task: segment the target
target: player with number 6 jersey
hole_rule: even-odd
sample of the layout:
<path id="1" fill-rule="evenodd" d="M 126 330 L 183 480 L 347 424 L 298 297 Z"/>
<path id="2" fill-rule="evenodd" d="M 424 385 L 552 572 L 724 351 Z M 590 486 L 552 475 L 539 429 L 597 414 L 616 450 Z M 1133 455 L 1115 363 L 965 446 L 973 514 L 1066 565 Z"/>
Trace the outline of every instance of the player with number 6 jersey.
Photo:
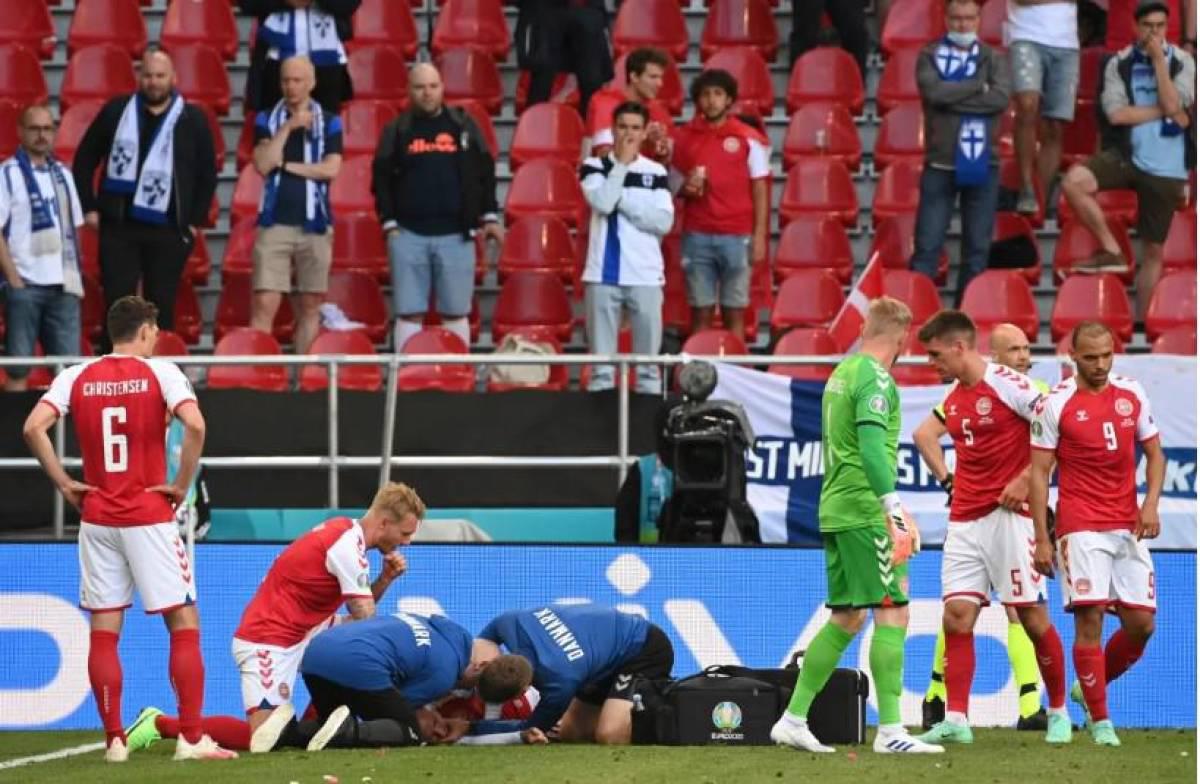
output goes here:
<path id="1" fill-rule="evenodd" d="M 122 672 L 117 646 L 125 609 L 131 606 L 135 586 L 147 613 L 162 614 L 170 633 L 170 677 L 178 698 L 180 733 L 174 759 L 228 759 L 236 757 L 203 733 L 200 721 L 204 684 L 194 573 L 174 519 L 173 505 L 182 501 L 197 469 L 206 427 L 188 380 L 174 364 L 151 358 L 158 333 L 156 306 L 138 297 L 128 296 L 115 301 L 106 318 L 114 353 L 68 368 L 59 374 L 26 420 L 23 433 L 34 455 L 68 502 L 80 510 L 79 555 L 81 579 L 80 606 L 91 613 L 88 674 L 106 733 L 106 760 L 124 763 L 129 753 L 121 719 Z M 75 481 L 66 473 L 48 435 L 56 420 L 71 414 L 82 454 L 84 482 Z M 179 417 L 185 429 L 180 466 L 173 483 L 166 483 L 165 436 L 169 417 Z"/>
<path id="2" fill-rule="evenodd" d="M 1094 742 L 1115 747 L 1121 745 L 1108 715 L 1106 686 L 1140 658 L 1154 628 L 1156 596 L 1153 561 L 1143 539 L 1157 537 L 1160 527 L 1158 504 L 1165 477 L 1166 462 L 1147 396 L 1138 381 L 1112 374 L 1114 339 L 1107 325 L 1083 321 L 1071 334 L 1071 354 L 1077 373 L 1057 386 L 1039 405 L 1031 429 L 1033 448 L 1030 505 L 1036 528 L 1035 566 L 1044 574 L 1053 574 L 1054 551 L 1046 526 L 1049 477 L 1056 461 L 1060 474 L 1057 518 L 1058 556 L 1066 608 L 1074 614 L 1076 630 L 1073 657 L 1078 680 L 1071 689 L 1072 699 L 1083 704 Z M 1139 508 L 1136 483 L 1138 445 L 1146 457 L 1146 494 Z M 1121 624 L 1102 651 L 1101 644 L 1105 611 L 1113 607 Z"/>

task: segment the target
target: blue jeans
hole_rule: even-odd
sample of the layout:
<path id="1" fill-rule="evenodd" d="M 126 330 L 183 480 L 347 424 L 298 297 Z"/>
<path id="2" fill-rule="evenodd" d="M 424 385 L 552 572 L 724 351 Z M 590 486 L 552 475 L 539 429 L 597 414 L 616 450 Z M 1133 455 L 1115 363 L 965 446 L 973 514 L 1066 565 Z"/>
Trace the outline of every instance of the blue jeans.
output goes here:
<path id="1" fill-rule="evenodd" d="M 955 183 L 955 171 L 940 169 L 925 165 L 920 182 L 920 199 L 914 233 L 914 252 L 910 262 L 911 269 L 924 274 L 932 279 L 936 277 L 938 262 L 951 221 L 956 194 L 960 203 L 962 231 L 960 269 L 956 290 L 955 304 L 959 303 L 966 286 L 972 278 L 986 269 L 997 206 L 999 179 L 998 168 L 992 166 L 986 185 L 961 188 Z"/>
<path id="2" fill-rule="evenodd" d="M 628 310 L 632 334 L 632 350 L 634 354 L 657 355 L 661 347 L 663 290 L 661 286 L 619 286 L 588 282 L 585 292 L 585 300 L 590 352 L 598 354 L 617 353 L 622 307 Z M 661 394 L 660 368 L 656 365 L 638 365 L 636 372 L 635 390 L 642 393 Z M 611 389 L 615 386 L 614 365 L 599 365 L 594 368 L 587 391 Z"/>
<path id="3" fill-rule="evenodd" d="M 35 343 L 40 340 L 44 353 L 48 356 L 74 356 L 79 354 L 81 346 L 81 331 L 80 298 L 64 292 L 62 286 L 27 285 L 20 289 L 6 288 L 7 355 L 15 357 L 34 355 Z M 9 367 L 6 374 L 15 379 L 26 378 L 30 369 L 26 367 Z"/>
<path id="4" fill-rule="evenodd" d="M 436 312 L 447 318 L 465 317 L 470 313 L 475 271 L 475 243 L 459 234 L 436 236 L 426 236 L 402 229 L 396 234 L 389 236 L 387 244 L 391 270 L 393 310 L 395 316 L 416 316 L 425 314 L 429 308 L 431 290 L 435 297 Z"/>

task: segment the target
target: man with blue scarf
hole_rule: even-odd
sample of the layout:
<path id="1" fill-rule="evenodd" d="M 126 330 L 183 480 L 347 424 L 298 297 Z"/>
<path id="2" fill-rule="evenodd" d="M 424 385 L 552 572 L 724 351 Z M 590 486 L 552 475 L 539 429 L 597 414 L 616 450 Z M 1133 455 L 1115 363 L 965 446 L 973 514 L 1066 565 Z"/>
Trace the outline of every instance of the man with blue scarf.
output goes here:
<path id="1" fill-rule="evenodd" d="M 342 124 L 338 115 L 328 113 L 311 97 L 316 78 L 313 64 L 306 56 L 296 55 L 281 65 L 281 87 L 284 97 L 272 108 L 258 113 L 255 123 L 254 167 L 265 178 L 254 251 L 252 327 L 269 334 L 283 295 L 292 291 L 292 268 L 295 264 L 297 300 L 294 345 L 297 353 L 306 353 L 320 327 L 319 310 L 326 293 L 332 257 L 332 216 L 329 193 L 330 184 L 340 170 L 342 158 Z"/>
<path id="2" fill-rule="evenodd" d="M 1099 190 L 1134 189 L 1138 204 L 1137 230 L 1143 246 L 1142 257 L 1136 280 L 1138 320 L 1144 317 L 1162 268 L 1163 249 L 1175 210 L 1183 207 L 1189 170 L 1195 169 L 1195 63 L 1190 54 L 1165 42 L 1169 8 L 1163 0 L 1141 0 L 1136 8 L 1137 42 L 1107 60 L 1099 101 L 1103 112 L 1101 153 L 1070 169 L 1063 181 L 1063 190 L 1076 216 L 1096 238 L 1102 250 L 1076 268 L 1078 272 L 1126 272 L 1133 259 L 1124 259 L 1117 241 L 1095 197 Z"/>
<path id="3" fill-rule="evenodd" d="M 80 301 L 83 295 L 77 230 L 83 223 L 83 215 L 71 172 L 51 155 L 55 124 L 48 107 L 32 105 L 21 114 L 19 122 L 20 145 L 14 156 L 0 165 L 0 267 L 6 287 L 5 318 L 8 326 L 6 345 L 8 356 L 32 356 L 38 340 L 47 355 L 76 355 L 80 349 Z M 24 391 L 29 368 L 9 367 L 5 387 L 8 391 Z"/>
<path id="4" fill-rule="evenodd" d="M 981 12 L 979 0 L 946 0 L 946 36 L 925 46 L 917 63 L 916 77 L 922 99 L 925 135 L 925 163 L 920 184 L 920 196 L 910 268 L 934 279 L 957 197 L 961 208 L 962 236 L 960 267 L 955 302 L 960 301 L 968 281 L 986 268 L 998 195 L 998 158 L 995 141 L 999 115 L 1008 107 L 1011 78 L 1004 55 L 978 40 Z"/>

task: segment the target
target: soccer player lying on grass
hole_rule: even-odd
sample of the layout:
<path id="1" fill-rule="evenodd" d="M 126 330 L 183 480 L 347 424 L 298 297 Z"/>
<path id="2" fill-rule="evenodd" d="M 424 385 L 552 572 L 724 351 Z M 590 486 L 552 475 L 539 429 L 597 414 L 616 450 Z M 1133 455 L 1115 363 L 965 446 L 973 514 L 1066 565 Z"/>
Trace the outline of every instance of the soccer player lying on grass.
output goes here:
<path id="1" fill-rule="evenodd" d="M 461 743 L 500 744 L 540 741 L 557 726 L 556 739 L 566 742 L 630 743 L 632 726 L 632 690 L 637 677 L 657 679 L 670 677 L 675 655 L 669 638 L 661 629 L 641 617 L 601 606 L 551 604 L 502 614 L 489 623 L 476 639 L 471 662 L 485 665 L 479 677 L 478 689 L 485 703 L 501 703 L 533 686 L 541 697 L 531 716 L 523 721 L 487 720 L 476 722 Z M 502 655 L 501 645 L 509 652 Z"/>

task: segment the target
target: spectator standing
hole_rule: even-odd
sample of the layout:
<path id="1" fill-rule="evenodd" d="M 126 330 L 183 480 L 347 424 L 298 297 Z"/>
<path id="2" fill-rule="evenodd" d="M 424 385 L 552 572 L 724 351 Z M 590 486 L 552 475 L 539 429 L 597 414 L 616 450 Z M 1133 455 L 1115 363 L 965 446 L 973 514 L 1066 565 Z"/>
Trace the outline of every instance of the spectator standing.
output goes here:
<path id="1" fill-rule="evenodd" d="M 338 114 L 342 104 L 354 97 L 344 42 L 352 39 L 352 18 L 363 0 L 238 0 L 239 11 L 256 18 L 258 26 L 250 57 L 250 67 L 246 80 L 245 103 L 251 109 L 269 110 L 283 97 L 280 91 L 281 66 L 285 60 L 298 55 L 306 55 L 315 67 L 316 79 L 313 96 L 329 114 Z"/>
<path id="2" fill-rule="evenodd" d="M 995 142 L 998 127 L 997 116 L 1007 108 L 1010 94 L 1010 78 L 1002 55 L 977 39 L 981 12 L 978 0 L 948 0 L 946 7 L 946 36 L 925 46 L 917 63 L 917 82 L 922 98 L 926 146 L 911 268 L 934 279 L 957 197 L 960 203 L 962 227 L 962 247 L 955 302 L 960 301 L 968 281 L 986 268 L 998 198 L 999 160 Z"/>
<path id="3" fill-rule="evenodd" d="M 1106 34 L 1104 45 L 1108 51 L 1116 52 L 1132 44 L 1137 40 L 1136 25 L 1134 14 L 1138 0 L 1109 0 Z M 1196 15 L 1195 0 L 1172 0 L 1168 15 L 1168 26 L 1166 38 L 1169 42 L 1181 44 L 1187 52 L 1195 57 L 1196 33 Z"/>
<path id="4" fill-rule="evenodd" d="M 765 135 L 730 114 L 737 99 L 737 82 L 729 72 L 720 69 L 704 70 L 691 85 L 690 94 L 696 109 L 692 121 L 677 129 L 672 164 L 684 201 L 682 252 L 694 331 L 710 327 L 719 297 L 724 327 L 738 335 L 744 334 L 744 310 L 749 304 L 750 265 L 766 261 L 770 171 L 770 143 Z"/>
<path id="5" fill-rule="evenodd" d="M 661 348 L 664 271 L 661 241 L 673 226 L 674 206 L 665 167 L 639 153 L 647 137 L 650 112 L 643 104 L 631 101 L 619 105 L 612 114 L 612 149 L 606 156 L 586 158 L 581 170 L 583 192 L 592 210 L 586 264 L 583 276 L 590 352 L 598 354 L 617 353 L 622 307 L 629 312 L 634 354 L 656 355 Z M 658 365 L 644 365 L 637 367 L 635 390 L 642 393 L 661 394 L 661 380 Z M 588 384 L 589 391 L 614 388 L 613 365 L 597 366 Z"/>
<path id="6" fill-rule="evenodd" d="M 270 333 L 283 294 L 291 292 L 292 267 L 295 263 L 297 299 L 294 344 L 297 354 L 307 352 L 319 329 L 319 309 L 328 286 L 333 236 L 329 184 L 339 174 L 342 158 L 342 123 L 338 116 L 326 112 L 312 96 L 316 70 L 306 56 L 297 55 L 284 62 L 280 69 L 282 97 L 272 110 L 259 112 L 255 121 L 254 167 L 266 178 L 258 219 L 258 229 L 254 249 L 252 328 Z"/>
<path id="7" fill-rule="evenodd" d="M 1155 283 L 1161 274 L 1163 247 L 1175 211 L 1184 201 L 1189 168 L 1194 168 L 1195 133 L 1186 131 L 1195 123 L 1195 63 L 1191 55 L 1165 42 L 1168 8 L 1163 0 L 1142 0 L 1136 10 L 1138 41 L 1107 61 L 1101 91 L 1101 109 L 1114 130 L 1103 150 L 1084 163 L 1071 167 L 1064 180 L 1064 192 L 1076 216 L 1095 236 L 1102 249 L 1076 269 L 1083 272 L 1125 271 L 1130 261 L 1125 259 L 1095 197 L 1100 190 L 1131 188 L 1137 192 L 1138 208 L 1137 228 L 1144 247 L 1136 281 L 1139 318 L 1144 316 Z"/>
<path id="8" fill-rule="evenodd" d="M 806 52 L 822 44 L 821 14 L 828 14 L 840 40 L 841 47 L 848 51 L 856 60 L 861 74 L 865 81 L 867 70 L 867 58 L 870 47 L 870 40 L 866 25 L 865 0 L 792 0 L 792 30 L 790 36 L 790 62 L 794 63 L 796 59 Z"/>
<path id="9" fill-rule="evenodd" d="M 594 93 L 613 77 L 613 67 L 607 25 L 607 13 L 604 0 L 517 0 L 519 12 L 515 33 L 518 67 L 531 73 L 526 105 L 532 105 L 550 100 L 554 80 L 559 72 L 572 72 L 576 77 L 580 94 L 580 111 L 585 112 Z"/>
<path id="10" fill-rule="evenodd" d="M 83 213 L 70 170 L 51 156 L 55 128 L 53 116 L 46 106 L 31 106 L 21 114 L 18 125 L 20 145 L 14 156 L 0 164 L 0 222 L 0 270 L 8 287 L 5 311 L 7 327 L 6 349 L 9 356 L 32 356 L 38 339 L 47 355 L 75 355 L 80 349 L 81 322 L 80 303 L 83 293 L 77 230 L 83 223 Z M 5 388 L 9 391 L 25 391 L 28 368 L 8 367 Z"/>
<path id="11" fill-rule="evenodd" d="M 613 111 L 622 104 L 629 101 L 644 105 L 648 110 L 650 119 L 646 129 L 646 142 L 642 152 L 646 156 L 664 164 L 669 161 L 672 147 L 671 134 L 674 129 L 674 121 L 667 109 L 657 100 L 669 62 L 669 56 L 661 50 L 647 47 L 634 50 L 626 58 L 626 84 L 623 88 L 610 86 L 594 94 L 587 108 L 586 128 L 590 136 L 591 155 L 601 159 L 611 151 L 613 144 Z"/>
<path id="12" fill-rule="evenodd" d="M 1040 210 L 1035 189 L 1040 185 L 1043 194 L 1048 200 L 1051 184 L 1061 162 L 1063 126 L 1073 120 L 1079 77 L 1079 48 L 1077 24 L 1077 0 L 1007 0 L 1006 40 L 1011 58 L 1013 88 L 1016 95 L 1016 123 L 1014 139 L 1021 180 L 1016 211 L 1030 216 Z"/>
<path id="13" fill-rule="evenodd" d="M 495 192 L 495 163 L 479 127 L 464 109 L 444 105 L 442 80 L 435 66 L 425 63 L 414 66 L 409 75 L 410 108 L 391 121 L 383 130 L 373 163 L 372 185 L 378 215 L 387 239 L 392 278 L 393 313 L 396 317 L 393 349 L 399 353 L 408 338 L 420 331 L 432 295 L 444 325 L 470 345 L 469 317 L 474 287 L 475 253 L 474 233 L 478 230 L 499 244 L 503 239 Z"/>
<path id="14" fill-rule="evenodd" d="M 76 152 L 73 171 L 87 225 L 99 231 L 99 259 L 106 309 L 123 297 L 136 294 L 140 282 L 144 297 L 156 306 L 159 328 L 173 329 L 176 296 L 182 272 L 208 214 L 217 183 L 213 137 L 204 112 L 175 91 L 175 67 L 165 51 L 148 51 L 141 63 L 138 93 L 110 98 L 89 126 Z M 96 169 L 105 166 L 98 193 L 94 185 Z M 104 352 L 112 347 L 106 334 L 103 339 Z"/>

